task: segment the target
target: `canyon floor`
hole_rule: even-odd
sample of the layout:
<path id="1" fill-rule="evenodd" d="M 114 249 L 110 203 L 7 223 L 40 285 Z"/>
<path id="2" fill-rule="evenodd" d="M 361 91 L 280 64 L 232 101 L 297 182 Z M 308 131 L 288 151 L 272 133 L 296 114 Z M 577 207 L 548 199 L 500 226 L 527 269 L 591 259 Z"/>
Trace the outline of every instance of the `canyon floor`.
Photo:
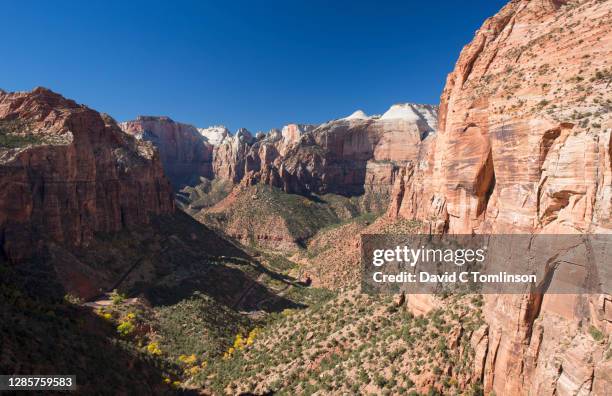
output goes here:
<path id="1" fill-rule="evenodd" d="M 394 220 L 378 213 L 359 212 L 347 197 L 308 197 L 290 194 L 265 186 L 240 187 L 203 211 L 157 216 L 150 226 L 111 234 L 99 234 L 88 247 L 68 252 L 60 245 L 52 245 L 28 265 L 17 268 L 2 263 L 2 296 L 7 303 L 0 309 L 3 350 L 0 366 L 40 373 L 68 370 L 87 380 L 81 392 L 103 393 L 107 382 L 112 380 L 114 392 L 169 394 L 343 394 L 422 395 L 448 394 L 483 395 L 485 390 L 473 368 L 482 355 L 487 328 L 482 309 L 484 302 L 481 295 L 400 296 L 366 295 L 358 290 L 359 234 L 364 233 L 414 233 L 422 231 L 423 224 L 417 221 Z M 607 347 L 608 360 L 612 355 L 612 350 L 600 332 L 585 330 L 584 336 Z M 280 217 L 293 226 L 285 228 L 272 227 L 269 237 L 265 225 L 273 222 Z M 99 292 L 78 298 L 93 285 L 79 283 L 83 278 L 95 283 Z M 64 296 L 56 293 L 68 286 L 75 288 Z M 233 234 L 242 229 L 246 234 Z"/>
<path id="2" fill-rule="evenodd" d="M 363 229 L 418 231 L 418 223 L 390 222 L 375 213 L 358 213 L 348 198 L 334 196 L 305 198 L 264 187 L 237 189 L 209 213 L 197 212 L 198 222 L 184 212 L 159 216 L 148 226 L 118 233 L 98 235 L 87 248 L 69 251 L 55 243 L 28 264 L 18 268 L 2 263 L 2 318 L 3 350 L 0 367 L 20 367 L 21 371 L 42 373 L 72 370 L 80 378 L 88 378 L 80 391 L 99 393 L 110 380 L 122 392 L 218 394 L 313 394 L 317 393 L 358 394 L 482 393 L 482 384 L 473 381 L 471 363 L 477 350 L 471 336 L 483 331 L 482 298 L 478 296 L 440 297 L 434 308 L 426 307 L 426 314 L 414 315 L 407 305 L 389 296 L 370 296 L 359 293 L 355 276 L 343 279 L 343 273 L 351 274 L 352 261 L 359 256 L 354 240 Z M 267 224 L 278 216 L 287 216 L 291 226 L 265 238 L 265 229 L 236 226 L 236 222 Z M 249 237 L 236 239 L 226 235 L 224 229 L 244 229 Z M 335 255 L 333 277 L 326 273 L 322 262 L 329 263 Z M 268 241 L 282 238 L 300 243 L 269 245 Z M 97 292 L 78 298 L 95 283 Z M 219 216 L 230 207 L 232 216 Z M 62 296 L 58 291 L 73 288 Z"/>

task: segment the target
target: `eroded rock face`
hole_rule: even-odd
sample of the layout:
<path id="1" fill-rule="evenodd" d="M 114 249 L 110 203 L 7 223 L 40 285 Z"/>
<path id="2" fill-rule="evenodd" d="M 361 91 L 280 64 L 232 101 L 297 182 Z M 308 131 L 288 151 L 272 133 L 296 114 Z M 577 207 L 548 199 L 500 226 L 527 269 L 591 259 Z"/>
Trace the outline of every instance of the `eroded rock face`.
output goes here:
<path id="1" fill-rule="evenodd" d="M 306 133 L 310 132 L 316 129 L 316 125 L 300 124 L 290 124 L 283 127 L 281 131 L 282 138 L 284 139 L 286 144 L 289 144 L 298 142 L 301 136 Z"/>
<path id="2" fill-rule="evenodd" d="M 215 147 L 213 169 L 214 178 L 219 178 L 223 180 L 227 180 L 233 183 L 238 183 L 244 176 L 247 170 L 247 158 L 250 153 L 251 161 L 253 161 L 254 155 L 252 148 L 255 138 L 248 130 L 241 128 L 236 133 L 225 138 L 219 145 Z"/>
<path id="3" fill-rule="evenodd" d="M 151 142 L 158 148 L 160 157 L 166 174 L 177 191 L 184 186 L 197 184 L 200 177 L 213 178 L 213 146 L 212 141 L 221 141 L 224 137 L 224 127 L 214 127 L 201 131 L 190 125 L 176 122 L 167 117 L 140 116 L 135 120 L 119 124 L 122 130 L 142 140 Z"/>
<path id="4" fill-rule="evenodd" d="M 151 142 L 159 149 L 164 169 L 177 190 L 187 185 L 197 185 L 201 177 L 248 185 L 261 183 L 281 188 L 287 193 L 308 194 L 332 193 L 350 196 L 365 196 L 374 206 L 368 205 L 368 210 L 385 210 L 395 178 L 402 166 L 416 159 L 421 141 L 434 132 L 437 119 L 437 107 L 427 105 L 399 104 L 393 106 L 381 116 L 368 117 L 361 111 L 357 111 L 350 116 L 320 125 L 290 124 L 280 130 L 274 129 L 265 134 L 260 131 L 255 135 L 243 128 L 231 135 L 225 127 L 219 126 L 197 129 L 189 125 L 174 122 L 166 117 L 143 117 L 121 124 L 122 129 L 140 139 Z"/>
<path id="5" fill-rule="evenodd" d="M 32 137 L 29 142 L 12 148 L 0 147 L 0 244 L 2 253 L 11 261 L 18 262 L 29 258 L 44 241 L 52 241 L 81 247 L 92 240 L 95 232 L 113 232 L 136 225 L 148 223 L 151 215 L 174 212 L 174 203 L 171 188 L 164 175 L 157 153 L 150 144 L 138 141 L 123 133 L 112 119 L 44 88 L 38 88 L 26 93 L 0 93 L 0 121 L 4 127 L 9 121 L 21 125 L 19 132 Z"/>
<path id="6" fill-rule="evenodd" d="M 247 185 L 260 182 L 282 188 L 285 192 L 303 194 L 315 193 L 319 194 L 330 193 L 351 196 L 372 196 L 387 203 L 398 170 L 409 161 L 416 159 L 421 141 L 434 132 L 434 123 L 437 118 L 437 110 L 435 106 L 404 104 L 394 106 L 381 117 L 367 117 L 363 112 L 358 111 L 345 118 L 328 122 L 310 130 L 291 125 L 283 129 L 280 139 L 269 138 L 256 143 L 246 155 L 252 160 L 246 164 Z"/>
<path id="7" fill-rule="evenodd" d="M 569 4 L 513 1 L 495 16 L 486 21 L 472 42 L 464 48 L 455 69 L 449 76 L 441 100 L 439 134 L 423 147 L 412 179 L 404 177 L 405 198 L 391 215 L 427 217 L 432 214 L 445 221 L 450 232 L 528 232 L 543 229 L 549 232 L 595 232 L 612 227 L 610 216 L 610 95 L 609 91 L 611 34 L 607 23 L 611 19 L 609 2 L 585 1 Z M 410 199 L 410 194 L 418 191 L 419 200 Z"/>
<path id="8" fill-rule="evenodd" d="M 424 140 L 416 160 L 403 168 L 396 182 L 388 216 L 424 220 L 435 232 L 467 233 L 612 233 L 611 110 L 612 3 L 608 1 L 537 1 L 517 0 L 511 2 L 479 29 L 473 41 L 464 48 L 453 72 L 449 75 L 441 100 L 438 133 Z M 596 389 L 612 388 L 609 365 L 604 362 L 604 347 L 593 340 L 586 331 L 591 325 L 609 335 L 612 323 L 606 318 L 604 296 L 543 295 L 516 295 L 512 296 L 487 296 L 484 309 L 488 326 L 486 354 L 478 367 L 487 392 L 492 391 L 499 395 L 522 394 L 601 394 Z"/>

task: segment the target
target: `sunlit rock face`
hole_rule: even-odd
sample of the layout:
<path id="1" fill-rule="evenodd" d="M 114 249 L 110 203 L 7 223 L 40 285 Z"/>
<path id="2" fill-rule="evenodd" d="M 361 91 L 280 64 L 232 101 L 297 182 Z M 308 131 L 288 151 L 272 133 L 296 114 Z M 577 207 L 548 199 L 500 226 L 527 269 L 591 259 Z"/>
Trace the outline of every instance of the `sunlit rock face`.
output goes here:
<path id="1" fill-rule="evenodd" d="M 112 119 L 44 88 L 37 88 L 30 92 L 8 93 L 0 92 L 0 122 L 2 126 L 17 125 L 11 132 L 31 137 L 29 141 L 18 147 L 0 147 L 0 243 L 2 255 L 15 262 L 26 260 L 41 247 L 44 241 L 52 241 L 76 246 L 88 245 L 96 232 L 113 232 L 147 223 L 152 215 L 174 212 L 174 202 L 171 187 L 163 172 L 159 157 L 151 145 L 124 134 Z"/>
<path id="2" fill-rule="evenodd" d="M 218 146 L 222 143 L 224 139 L 230 135 L 230 131 L 224 126 L 220 125 L 221 126 L 213 126 L 205 128 L 197 128 L 198 132 L 205 138 L 207 142 L 214 146 Z"/>
<path id="3" fill-rule="evenodd" d="M 453 72 L 449 75 L 441 98 L 438 133 L 425 139 L 416 160 L 402 169 L 396 181 L 388 216 L 420 219 L 430 224 L 431 231 L 460 233 L 610 233 L 612 202 L 610 92 L 612 48 L 612 3 L 608 1 L 522 1 L 511 2 L 481 26 L 471 43 L 464 47 Z M 513 296 L 486 296 L 485 312 L 488 328 L 481 341 L 486 339 L 486 352 L 475 373 L 485 383 L 485 393 L 492 391 L 499 395 L 522 394 L 604 394 L 612 387 L 610 365 L 604 359 L 605 350 L 587 332 L 590 325 L 608 335 L 611 329 L 609 296 L 517 295 Z M 552 270 L 551 276 L 563 275 L 568 269 L 563 266 Z"/>
<path id="4" fill-rule="evenodd" d="M 254 134 L 243 128 L 232 134 L 223 125 L 197 129 L 189 125 L 176 122 L 166 117 L 139 117 L 135 120 L 121 123 L 122 130 L 140 139 L 152 142 L 159 150 L 164 169 L 177 191 L 186 185 L 197 185 L 201 177 L 228 181 L 237 185 L 242 182 L 247 185 L 261 183 L 278 187 L 289 193 L 308 194 L 334 193 L 350 196 L 361 196 L 376 204 L 367 208 L 378 211 L 385 210 L 398 172 L 408 163 L 416 160 L 422 141 L 434 133 L 437 120 L 437 106 L 404 103 L 391 106 L 382 116 L 368 116 L 360 109 L 349 116 L 319 125 L 299 124 L 288 124 L 282 128 Z"/>
<path id="5" fill-rule="evenodd" d="M 290 124 L 283 127 L 281 131 L 281 135 L 284 141 L 285 145 L 287 145 L 298 142 L 302 135 L 306 133 L 310 132 L 316 129 L 316 125 L 292 124 Z"/>
<path id="6" fill-rule="evenodd" d="M 436 215 L 451 232 L 559 230 L 584 232 L 610 228 L 610 180 L 609 147 L 610 141 L 609 92 L 606 88 L 609 79 L 610 33 L 601 21 L 608 21 L 609 5 L 595 1 L 582 1 L 574 5 L 546 2 L 539 4 L 514 1 L 485 23 L 473 41 L 463 49 L 454 71 L 449 76 L 441 99 L 439 134 L 424 145 L 414 175 L 420 182 L 404 181 L 406 197 L 392 212 L 405 217 Z M 422 191 L 416 201 L 408 196 L 415 190 Z M 564 23 L 576 24 L 567 28 Z"/>
<path id="7" fill-rule="evenodd" d="M 140 116 L 135 120 L 119 124 L 122 130 L 142 140 L 152 142 L 159 151 L 164 170 L 176 190 L 186 185 L 192 185 L 197 183 L 200 177 L 213 178 L 213 145 L 208 139 L 218 141 L 223 139 L 223 129 L 203 131 L 203 132 L 190 125 L 176 122 L 167 117 Z"/>
<path id="8" fill-rule="evenodd" d="M 279 187 L 287 192 L 303 194 L 318 193 L 333 193 L 350 196 L 370 197 L 380 203 L 376 210 L 384 209 L 397 174 L 403 165 L 416 159 L 422 140 L 435 132 L 435 123 L 437 119 L 437 106 L 402 104 L 393 106 L 382 116 L 368 116 L 360 110 L 347 117 L 325 123 L 316 127 L 302 128 L 291 125 L 283 128 L 281 140 L 270 139 L 260 142 L 252 147 L 258 154 L 257 166 L 249 168 L 245 174 L 248 185 L 261 182 Z"/>

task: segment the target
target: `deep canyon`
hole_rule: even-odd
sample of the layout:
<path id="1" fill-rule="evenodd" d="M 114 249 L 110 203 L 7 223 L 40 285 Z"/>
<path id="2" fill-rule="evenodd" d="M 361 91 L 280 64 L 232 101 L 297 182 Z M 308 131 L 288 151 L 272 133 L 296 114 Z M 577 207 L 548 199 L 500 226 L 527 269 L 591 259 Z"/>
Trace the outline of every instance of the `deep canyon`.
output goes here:
<path id="1" fill-rule="evenodd" d="M 362 111 L 320 124 L 290 124 L 267 132 L 231 131 L 222 126 L 199 128 L 161 116 L 143 116 L 121 123 L 45 88 L 13 93 L 0 91 L 0 237 L 2 267 L 2 372 L 41 372 L 57 366 L 88 378 L 92 371 L 109 369 L 123 393 L 266 394 L 402 394 L 605 395 L 612 392 L 612 296 L 608 294 L 548 294 L 543 290 L 513 295 L 403 295 L 392 298 L 359 294 L 360 235 L 404 233 L 469 234 L 612 234 L 612 1 L 513 0 L 485 22 L 461 52 L 437 105 L 394 103 L 384 114 L 368 116 Z M 96 345 L 96 351 L 109 350 L 110 359 L 93 364 L 99 356 L 85 353 L 88 343 L 70 347 L 44 337 L 63 332 Z M 573 274 L 570 262 L 542 269 L 549 280 Z M 97 393 L 103 384 L 94 382 L 81 391 Z M 23 346 L 29 338 L 52 347 Z M 583 246 L 568 246 L 567 250 L 579 255 Z M 59 357 L 61 349 L 81 358 Z M 125 376 L 142 373 L 135 384 Z M 130 332 L 114 334 L 121 324 Z"/>

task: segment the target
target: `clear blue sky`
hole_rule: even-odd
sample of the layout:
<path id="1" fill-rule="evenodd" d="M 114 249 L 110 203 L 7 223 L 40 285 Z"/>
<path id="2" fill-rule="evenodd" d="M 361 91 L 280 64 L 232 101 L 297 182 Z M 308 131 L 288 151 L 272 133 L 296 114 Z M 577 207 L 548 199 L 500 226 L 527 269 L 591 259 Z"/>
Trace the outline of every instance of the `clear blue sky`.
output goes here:
<path id="1" fill-rule="evenodd" d="M 97 110 L 108 113 L 120 121 L 131 119 L 140 114 L 167 115 L 176 120 L 203 126 L 222 123 L 231 128 L 245 127 L 253 131 L 278 127 L 290 122 L 315 123 L 344 116 L 359 108 L 370 114 L 383 112 L 395 102 L 437 103 L 447 75 L 452 69 L 460 51 L 484 20 L 499 10 L 507 1 L 491 0 L 385 1 L 295 0 L 273 1 L 127 1 L 3 1 L 0 29 L 0 88 L 10 91 L 29 90 L 36 86 L 44 86 Z"/>

